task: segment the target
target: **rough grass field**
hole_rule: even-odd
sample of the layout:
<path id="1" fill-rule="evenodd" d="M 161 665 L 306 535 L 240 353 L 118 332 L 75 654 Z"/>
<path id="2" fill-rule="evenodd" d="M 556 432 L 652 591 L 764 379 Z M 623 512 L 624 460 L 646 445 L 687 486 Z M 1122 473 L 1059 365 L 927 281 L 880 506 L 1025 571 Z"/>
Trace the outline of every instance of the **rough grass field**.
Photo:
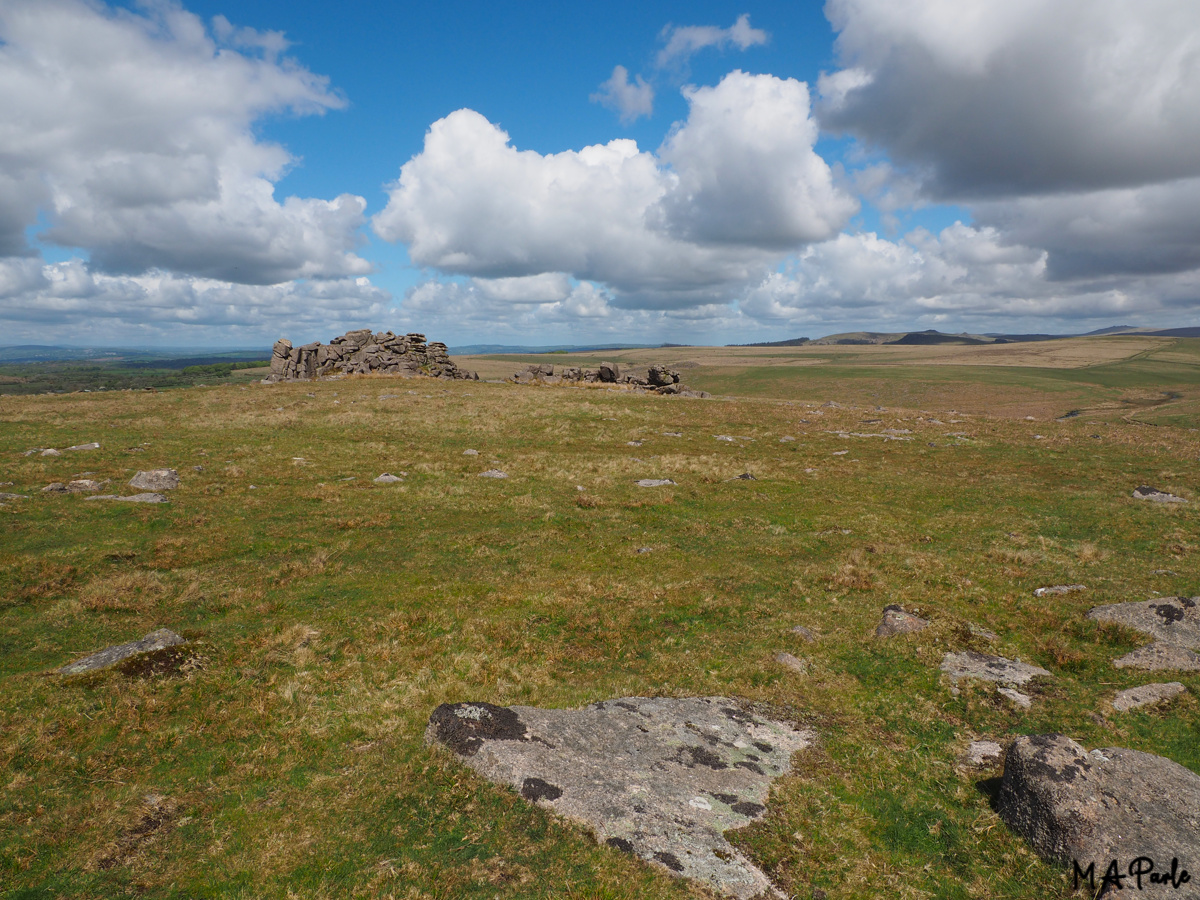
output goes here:
<path id="1" fill-rule="evenodd" d="M 819 747 L 796 755 L 794 774 L 777 783 L 767 815 L 734 840 L 794 897 L 1071 897 L 1069 871 L 1043 863 L 991 810 L 992 771 L 966 771 L 957 763 L 969 740 L 1060 730 L 1090 747 L 1121 746 L 1162 754 L 1200 773 L 1200 676 L 1116 670 L 1110 661 L 1149 639 L 1083 618 L 1092 605 L 1198 592 L 1200 341 L 1145 339 L 1115 355 L 1108 340 L 1087 365 L 928 365 L 928 355 L 966 349 L 916 347 L 900 362 L 854 346 L 771 353 L 803 364 L 708 363 L 696 348 L 671 349 L 689 384 L 722 396 L 706 402 L 612 390 L 361 377 L 309 384 L 215 386 L 167 391 L 0 398 L 0 492 L 27 494 L 0 510 L 0 897 L 350 898 L 709 897 L 610 848 L 422 744 L 426 720 L 439 703 L 466 700 L 569 708 L 625 695 L 727 695 L 748 699 L 818 731 Z M 1046 667 L 1028 712 L 971 682 L 955 697 L 937 668 L 943 652 L 971 647 Z M 135 469 L 174 466 L 184 480 L 167 505 L 108 504 L 39 490 L 84 472 L 119 489 Z M 165 626 L 191 642 L 114 670 L 67 679 L 49 673 L 74 658 Z M 1181 680 L 1190 690 L 1169 706 L 1118 714 L 1108 704 L 1115 691 L 1153 680 Z M 923 633 L 881 641 L 871 637 L 884 606 L 893 602 L 933 620 Z M 1192 498 L 1186 507 L 1143 503 L 1129 496 L 1142 483 Z M 1084 582 L 1087 592 L 1034 599 L 1036 586 Z M 91 442 L 102 447 L 46 459 L 23 451 Z M 809 658 L 810 674 L 801 677 L 773 660 L 780 650 Z M 908 428 L 907 440 L 838 436 Z M 673 478 L 676 487 L 637 488 L 637 478 Z M 406 473 L 401 484 L 373 485 L 380 472 Z M 789 631 L 799 624 L 820 635 L 811 645 Z M 507 480 L 478 478 L 486 468 L 504 469 Z M 998 633 L 990 645 L 970 625 Z M 524 363 L 506 356 L 501 375 Z"/>

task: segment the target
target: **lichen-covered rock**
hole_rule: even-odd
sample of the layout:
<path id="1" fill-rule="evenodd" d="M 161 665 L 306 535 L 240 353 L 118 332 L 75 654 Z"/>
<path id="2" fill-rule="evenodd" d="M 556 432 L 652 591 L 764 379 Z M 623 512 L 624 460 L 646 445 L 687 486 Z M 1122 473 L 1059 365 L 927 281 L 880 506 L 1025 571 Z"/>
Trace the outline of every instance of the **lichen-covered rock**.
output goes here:
<path id="1" fill-rule="evenodd" d="M 389 331 L 374 333 L 369 329 L 357 329 L 332 339 L 327 345 L 315 342 L 295 348 L 288 340 L 276 341 L 272 352 L 271 373 L 267 381 L 308 380 L 334 374 L 393 374 L 409 377 L 420 375 L 433 377 L 478 380 L 477 374 L 460 369 L 450 360 L 446 344 L 439 342 L 427 342 L 423 334 L 414 333 L 398 336 Z"/>
<path id="2" fill-rule="evenodd" d="M 1026 838 L 1041 856 L 1087 871 L 1092 865 L 1096 887 L 1111 866 L 1124 880 L 1108 887 L 1135 887 L 1131 874 L 1136 860 L 1143 874 L 1138 896 L 1200 899 L 1200 775 L 1164 757 L 1124 748 L 1105 748 L 1089 752 L 1062 733 L 1018 737 L 1006 752 L 1004 774 L 997 802 L 998 813 L 1008 826 Z M 1175 886 L 1153 881 L 1149 875 L 1171 870 L 1174 859 L 1176 871 L 1189 870 L 1191 879 Z"/>
<path id="3" fill-rule="evenodd" d="M 633 697 L 596 703 L 579 711 L 500 706 L 484 703 L 444 704 L 431 715 L 425 740 L 448 747 L 465 763 L 491 781 L 513 787 L 527 800 L 587 825 L 607 845 L 635 855 L 674 874 L 695 879 L 728 896 L 747 899 L 765 893 L 781 897 L 763 872 L 724 839 L 723 832 L 747 824 L 764 813 L 772 779 L 789 772 L 791 754 L 812 744 L 813 733 L 751 714 L 735 701 L 720 697 L 671 699 Z"/>
<path id="4" fill-rule="evenodd" d="M 1093 608 L 1087 614 L 1088 618 L 1097 621 L 1117 623 L 1140 631 L 1160 641 L 1192 649 L 1200 649 L 1200 598 L 1178 596 L 1150 600 L 1106 605 Z"/>
<path id="5" fill-rule="evenodd" d="M 158 492 L 177 489 L 180 483 L 179 475 L 175 469 L 167 468 L 157 469 L 137 472 L 129 482 L 129 486 L 146 491 Z"/>
<path id="6" fill-rule="evenodd" d="M 1133 498 L 1162 503 L 1188 503 L 1186 499 L 1175 495 L 1146 485 L 1142 485 L 1135 489 L 1132 494 Z"/>
<path id="7" fill-rule="evenodd" d="M 1200 655 L 1182 646 L 1162 641 L 1157 641 L 1147 646 L 1141 648 L 1113 661 L 1113 665 L 1118 668 L 1132 668 L 1148 671 L 1200 671 Z"/>
<path id="8" fill-rule="evenodd" d="M 945 653 L 940 669 L 953 679 L 971 678 L 995 682 L 1006 685 L 1022 685 L 1036 676 L 1050 676 L 1048 670 L 1017 661 L 967 650 L 960 653 Z"/>
<path id="9" fill-rule="evenodd" d="M 57 669 L 58 674 L 71 675 L 107 668 L 132 656 L 153 652 L 187 642 L 184 638 L 170 630 L 163 628 L 150 633 L 140 640 L 112 646 Z"/>
<path id="10" fill-rule="evenodd" d="M 1150 705 L 1154 705 L 1172 699 L 1187 690 L 1181 682 L 1168 682 L 1143 685 L 1118 692 L 1115 696 L 1112 703 L 1114 710 L 1123 712 Z"/>

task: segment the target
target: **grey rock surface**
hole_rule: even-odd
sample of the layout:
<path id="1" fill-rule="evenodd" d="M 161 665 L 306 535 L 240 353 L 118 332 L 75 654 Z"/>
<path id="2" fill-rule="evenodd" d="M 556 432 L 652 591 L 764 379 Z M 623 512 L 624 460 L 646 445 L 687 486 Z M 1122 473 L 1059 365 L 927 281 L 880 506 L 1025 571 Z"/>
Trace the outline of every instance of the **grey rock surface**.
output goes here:
<path id="1" fill-rule="evenodd" d="M 1004 750 L 998 742 L 989 740 L 979 740 L 971 742 L 962 760 L 968 766 L 983 768 L 999 764 Z"/>
<path id="2" fill-rule="evenodd" d="M 798 625 L 790 629 L 791 633 L 799 636 L 808 642 L 812 643 L 817 641 L 816 635 L 809 629 L 804 626 Z"/>
<path id="3" fill-rule="evenodd" d="M 1120 624 L 1137 630 L 1153 637 L 1157 640 L 1191 649 L 1200 649 L 1200 597 L 1194 598 L 1178 596 L 1137 602 L 1129 602 L 1095 607 L 1088 612 L 1087 617 L 1093 620 Z"/>
<path id="4" fill-rule="evenodd" d="M 52 448 L 48 448 L 41 451 L 40 456 L 43 457 L 52 457 L 61 456 L 62 452 L 56 449 Z"/>
<path id="5" fill-rule="evenodd" d="M 117 501 L 139 503 L 169 503 L 168 499 L 162 494 L 151 492 L 147 492 L 134 495 L 125 496 L 115 495 L 95 495 L 83 498 L 86 501 L 95 501 L 102 500 Z"/>
<path id="6" fill-rule="evenodd" d="M 1049 671 L 1022 662 L 967 650 L 960 653 L 945 653 L 940 669 L 956 681 L 963 678 L 971 678 L 995 682 L 1006 685 L 1022 685 L 1036 676 L 1050 676 Z"/>
<path id="7" fill-rule="evenodd" d="M 388 484 L 402 482 L 404 478 L 386 472 L 373 479 L 373 482 L 379 484 Z"/>
<path id="8" fill-rule="evenodd" d="M 0 492 L 0 500 L 5 500 L 26 499 L 27 495 L 5 492 Z"/>
<path id="9" fill-rule="evenodd" d="M 580 710 L 501 707 L 485 703 L 443 704 L 432 713 L 425 741 L 446 746 L 465 763 L 491 781 L 513 787 L 527 800 L 589 826 L 602 843 L 638 856 L 674 875 L 692 878 L 725 895 L 746 900 L 762 893 L 781 897 L 763 872 L 724 839 L 723 832 L 746 825 L 764 813 L 771 781 L 789 771 L 791 754 L 812 745 L 815 734 L 748 713 L 735 701 L 721 696 L 679 699 L 631 697 L 597 703 Z"/>
<path id="10" fill-rule="evenodd" d="M 163 468 L 137 472 L 129 482 L 129 486 L 145 491 L 160 492 L 166 490 L 173 490 L 179 487 L 180 480 L 176 469 Z"/>
<path id="11" fill-rule="evenodd" d="M 1050 595 L 1059 595 L 1086 590 L 1086 586 L 1082 584 L 1070 584 L 1068 585 L 1058 585 L 1038 588 L 1033 591 L 1035 597 L 1042 597 Z"/>
<path id="12" fill-rule="evenodd" d="M 356 329 L 331 339 L 327 345 L 316 341 L 296 348 L 287 340 L 278 340 L 273 347 L 270 373 L 265 382 L 308 380 L 326 376 L 337 377 L 353 374 L 392 374 L 404 377 L 423 376 L 457 379 L 478 380 L 476 374 L 458 368 L 450 359 L 446 345 L 440 342 L 427 342 L 424 334 L 414 333 L 399 336 L 389 331 L 373 333 L 370 329 Z"/>
<path id="13" fill-rule="evenodd" d="M 1084 870 L 1094 862 L 1097 885 L 1114 858 L 1125 875 L 1132 860 L 1145 857 L 1153 861 L 1155 873 L 1171 869 L 1172 859 L 1178 859 L 1178 868 L 1193 873 L 1191 882 L 1176 887 L 1152 883 L 1147 876 L 1136 896 L 1200 899 L 1200 775 L 1164 757 L 1122 748 L 1106 748 L 1090 752 L 1061 733 L 1018 737 L 1007 750 L 1003 780 L 997 800 L 998 813 L 1008 826 L 1026 838 L 1041 856 L 1069 865 L 1074 861 Z M 1127 878 L 1121 887 L 1134 887 Z"/>
<path id="14" fill-rule="evenodd" d="M 1186 499 L 1158 489 L 1144 485 L 1135 489 L 1132 494 L 1133 498 L 1162 503 L 1188 503 Z"/>
<path id="15" fill-rule="evenodd" d="M 928 626 L 929 621 L 907 612 L 899 605 L 888 605 L 883 611 L 882 619 L 875 632 L 876 637 L 887 638 L 902 634 L 908 634 L 918 632 Z"/>
<path id="16" fill-rule="evenodd" d="M 1170 670 L 1179 671 L 1200 671 L 1200 655 L 1179 645 L 1161 641 L 1157 641 L 1147 646 L 1140 648 L 1114 661 L 1113 665 L 1118 668 L 1133 668 L 1148 671 Z"/>
<path id="17" fill-rule="evenodd" d="M 642 479 L 635 482 L 639 487 L 656 487 L 674 485 L 677 483 L 669 479 Z"/>
<path id="18" fill-rule="evenodd" d="M 799 674 L 807 674 L 809 666 L 808 660 L 799 658 L 787 652 L 780 652 L 775 657 L 776 662 Z"/>
<path id="19" fill-rule="evenodd" d="M 1112 703 L 1114 710 L 1123 712 L 1149 705 L 1154 705 L 1171 699 L 1186 691 L 1184 685 L 1178 682 L 1145 684 L 1119 692 L 1115 696 Z"/>
<path id="20" fill-rule="evenodd" d="M 140 640 L 112 646 L 55 670 L 60 674 L 71 675 L 94 671 L 109 667 L 129 657 L 159 650 L 187 642 L 184 638 L 170 630 L 163 628 L 150 633 Z"/>
<path id="21" fill-rule="evenodd" d="M 66 451 L 75 451 L 99 449 L 101 445 L 97 442 L 90 442 L 69 447 L 67 446 Z"/>
<path id="22" fill-rule="evenodd" d="M 494 478 L 502 479 L 509 477 L 506 473 L 500 470 L 494 469 L 489 469 L 479 474 L 479 477 Z"/>
<path id="23" fill-rule="evenodd" d="M 1021 708 L 1028 709 L 1032 707 L 1032 697 L 1010 687 L 1002 686 L 997 688 L 997 694 L 1004 697 Z"/>

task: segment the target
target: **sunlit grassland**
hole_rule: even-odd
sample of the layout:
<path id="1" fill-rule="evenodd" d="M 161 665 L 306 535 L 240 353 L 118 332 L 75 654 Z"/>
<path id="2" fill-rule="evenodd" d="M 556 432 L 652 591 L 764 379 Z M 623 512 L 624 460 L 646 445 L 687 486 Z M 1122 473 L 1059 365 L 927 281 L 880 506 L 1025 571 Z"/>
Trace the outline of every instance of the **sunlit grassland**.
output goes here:
<path id="1" fill-rule="evenodd" d="M 0 895 L 15 897 L 701 897 L 704 891 L 641 865 L 422 745 L 427 716 L 438 703 L 471 699 L 569 708 L 621 695 L 735 695 L 818 730 L 819 746 L 796 756 L 796 774 L 778 783 L 768 816 L 736 839 L 789 893 L 838 897 L 1067 897 L 1068 873 L 1040 862 L 991 810 L 983 774 L 956 766 L 969 739 L 1062 730 L 1088 746 L 1126 746 L 1163 754 L 1200 772 L 1200 678 L 1175 675 L 1191 692 L 1168 708 L 1118 715 L 1105 705 L 1115 691 L 1154 679 L 1110 665 L 1144 638 L 1083 619 L 1094 604 L 1198 591 L 1196 510 L 1135 502 L 1129 492 L 1143 482 L 1200 500 L 1193 343 L 1180 340 L 1120 361 L 1079 369 L 907 366 L 883 374 L 863 363 L 684 371 L 687 382 L 733 399 L 701 401 L 593 389 L 369 378 L 294 385 L 234 385 L 152 393 L 0 398 L 0 480 L 29 497 L 0 507 Z M 1028 660 L 1053 671 L 1026 712 L 973 684 L 954 697 L 936 669 L 944 651 L 970 647 Z M 48 674 L 56 665 L 160 626 L 189 636 L 189 661 L 173 676 L 110 672 L 68 680 Z M 119 488 L 137 469 L 175 466 L 184 480 L 168 506 L 115 505 L 40 493 L 40 487 L 87 471 Z M 882 643 L 870 636 L 886 603 L 900 603 L 933 620 L 926 632 Z M 1111 404 L 1068 420 L 980 415 L 980 402 L 1017 395 L 1056 414 Z M 102 449 L 43 459 L 24 450 L 94 441 Z M 1088 592 L 1035 600 L 1035 586 L 1085 582 Z M 773 661 L 780 650 L 811 659 L 810 675 L 798 676 Z M 837 437 L 909 428 L 911 441 Z M 673 478 L 676 487 L 639 489 L 637 478 Z M 408 474 L 397 486 L 371 483 L 383 471 Z M 970 631 L 971 623 L 1000 635 L 990 646 Z M 819 633 L 816 645 L 790 633 L 795 624 Z M 509 473 L 505 481 L 477 477 L 489 467 Z"/>

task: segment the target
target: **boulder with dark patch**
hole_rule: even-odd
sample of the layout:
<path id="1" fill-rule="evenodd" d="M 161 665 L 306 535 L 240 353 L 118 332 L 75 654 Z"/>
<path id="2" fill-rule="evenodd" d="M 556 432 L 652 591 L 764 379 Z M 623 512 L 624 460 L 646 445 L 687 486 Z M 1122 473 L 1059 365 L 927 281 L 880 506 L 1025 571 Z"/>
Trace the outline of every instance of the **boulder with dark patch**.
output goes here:
<path id="1" fill-rule="evenodd" d="M 1087 617 L 1092 620 L 1120 624 L 1142 632 L 1160 641 L 1191 649 L 1200 649 L 1200 597 L 1177 596 L 1134 602 L 1129 602 L 1095 607 L 1088 612 Z"/>
<path id="2" fill-rule="evenodd" d="M 812 744 L 814 734 L 752 713 L 736 701 L 721 696 L 683 699 L 631 697 L 597 703 L 578 711 L 501 706 L 485 703 L 445 704 L 435 709 L 426 732 L 426 742 L 444 745 L 488 780 L 511 787 L 527 800 L 588 826 L 600 842 L 681 876 L 692 878 L 723 894 L 744 900 L 764 894 L 781 896 L 761 870 L 725 840 L 724 833 L 763 816 L 772 780 L 789 771 L 791 754 Z"/>
<path id="3" fill-rule="evenodd" d="M 1137 887 L 1139 896 L 1200 899 L 1200 775 L 1164 757 L 1124 748 L 1104 748 L 1089 752 L 1062 733 L 1018 737 L 1007 749 L 1003 779 L 997 801 L 998 814 L 1009 827 L 1026 838 L 1041 856 L 1087 872 L 1092 865 L 1096 886 L 1116 859 L 1115 870 L 1123 879 L 1109 887 Z M 1178 883 L 1165 885 L 1149 876 L 1171 871 L 1174 863 Z M 1132 874 L 1136 860 L 1146 860 L 1135 867 L 1143 873 L 1139 883 Z M 1188 882 L 1179 883 L 1178 873 L 1186 870 L 1192 873 Z"/>
<path id="4" fill-rule="evenodd" d="M 1142 485 L 1135 489 L 1132 494 L 1133 498 L 1161 503 L 1188 503 L 1186 499 L 1170 493 L 1146 485 Z"/>
<path id="5" fill-rule="evenodd" d="M 962 678 L 970 678 L 989 681 L 1006 685 L 1022 685 L 1037 676 L 1050 676 L 1047 670 L 1021 662 L 968 650 L 959 653 L 945 653 L 940 669 L 952 679 L 956 681 Z"/>

